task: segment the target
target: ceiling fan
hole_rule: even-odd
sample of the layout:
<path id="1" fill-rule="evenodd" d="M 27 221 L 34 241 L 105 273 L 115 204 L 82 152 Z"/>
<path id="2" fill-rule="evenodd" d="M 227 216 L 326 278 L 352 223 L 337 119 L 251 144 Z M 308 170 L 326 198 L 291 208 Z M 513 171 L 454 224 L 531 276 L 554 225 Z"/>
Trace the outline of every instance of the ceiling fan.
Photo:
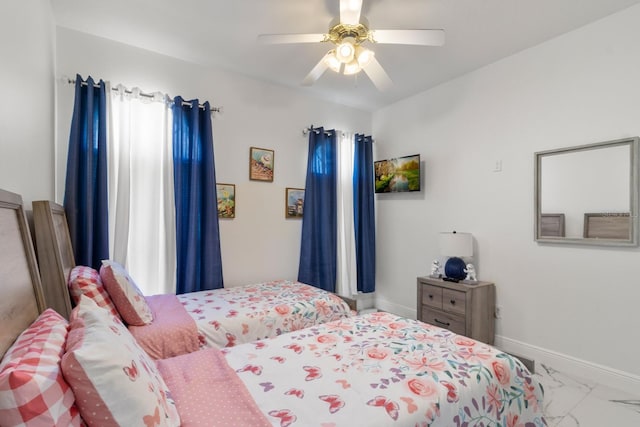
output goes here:
<path id="1" fill-rule="evenodd" d="M 306 86 L 310 86 L 323 75 L 328 68 L 336 72 L 351 75 L 364 71 L 378 89 L 382 91 L 387 90 L 392 84 L 391 79 L 375 57 L 375 53 L 362 45 L 366 42 L 373 43 L 436 46 L 443 46 L 445 38 L 444 31 L 440 29 L 388 30 L 371 30 L 361 17 L 362 0 L 340 0 L 340 16 L 339 23 L 329 28 L 329 32 L 325 34 L 264 34 L 258 36 L 258 41 L 267 44 L 309 43 L 324 42 L 331 42 L 334 46 L 316 65 L 301 83 Z"/>

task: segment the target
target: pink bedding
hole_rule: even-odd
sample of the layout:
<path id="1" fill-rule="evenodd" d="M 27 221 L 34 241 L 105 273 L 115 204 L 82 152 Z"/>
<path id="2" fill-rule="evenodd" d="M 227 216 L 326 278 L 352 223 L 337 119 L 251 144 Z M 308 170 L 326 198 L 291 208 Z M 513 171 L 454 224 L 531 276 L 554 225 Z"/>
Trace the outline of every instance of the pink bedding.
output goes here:
<path id="1" fill-rule="evenodd" d="M 194 320 L 186 311 L 175 295 L 156 295 L 145 298 L 153 314 L 154 321 L 150 324 L 143 326 L 129 326 L 130 332 L 147 353 L 154 359 L 159 359 L 171 357 L 199 350 L 200 345 L 197 326 Z"/>
<path id="2" fill-rule="evenodd" d="M 162 359 L 192 352 L 204 348 L 223 348 L 267 338 L 323 323 L 348 317 L 354 314 L 342 299 L 334 294 L 299 282 L 280 280 L 256 284 L 176 295 L 160 295 L 145 297 L 154 315 L 153 323 L 143 326 L 128 326 L 131 332 L 145 350 L 155 359 Z"/>
<path id="3" fill-rule="evenodd" d="M 264 415 L 262 414 L 244 385 L 233 370 L 229 367 L 220 351 L 216 349 L 205 349 L 205 350 L 176 357 L 170 359 L 157 361 L 157 366 L 175 401 L 181 420 L 181 427 L 203 426 L 218 427 L 262 427 L 271 425 Z"/>
<path id="4" fill-rule="evenodd" d="M 178 298 L 196 322 L 202 340 L 206 347 L 223 348 L 267 338 L 323 323 L 351 316 L 352 312 L 344 301 L 336 295 L 309 285 L 293 281 L 279 280 L 256 284 L 178 295 Z"/>

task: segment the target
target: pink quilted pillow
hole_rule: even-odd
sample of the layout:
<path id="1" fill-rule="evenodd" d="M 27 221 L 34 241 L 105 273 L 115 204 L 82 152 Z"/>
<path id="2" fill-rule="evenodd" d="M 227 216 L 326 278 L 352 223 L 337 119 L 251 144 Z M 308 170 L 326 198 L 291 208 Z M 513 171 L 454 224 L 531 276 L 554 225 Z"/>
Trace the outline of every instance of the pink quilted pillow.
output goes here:
<path id="1" fill-rule="evenodd" d="M 62 375 L 60 363 L 67 334 L 67 321 L 52 309 L 46 309 L 18 338 L 6 354 L 0 365 L 0 425 L 5 426 L 80 426 L 82 421 L 75 403 L 74 394 Z"/>
<path id="2" fill-rule="evenodd" d="M 70 323 L 71 328 L 67 341 L 66 351 L 61 362 L 62 370 L 77 399 L 77 405 L 84 420 L 90 427 L 133 426 L 180 426 L 179 416 L 169 391 L 155 364 L 139 345 L 121 321 L 96 305 L 93 301 L 87 298 L 82 298 Z"/>
<path id="3" fill-rule="evenodd" d="M 118 310 L 124 321 L 130 325 L 141 326 L 151 323 L 153 320 L 153 315 L 142 293 L 127 272 L 121 265 L 114 261 L 104 260 L 100 272 L 100 276 L 106 289 Z"/>
<path id="4" fill-rule="evenodd" d="M 105 308 L 111 312 L 115 316 L 120 317 L 120 316 L 107 291 L 104 287 L 98 271 L 88 266 L 76 266 L 70 272 L 68 284 L 71 295 L 76 305 L 78 304 L 81 296 L 85 296 L 95 301 L 98 306 Z"/>

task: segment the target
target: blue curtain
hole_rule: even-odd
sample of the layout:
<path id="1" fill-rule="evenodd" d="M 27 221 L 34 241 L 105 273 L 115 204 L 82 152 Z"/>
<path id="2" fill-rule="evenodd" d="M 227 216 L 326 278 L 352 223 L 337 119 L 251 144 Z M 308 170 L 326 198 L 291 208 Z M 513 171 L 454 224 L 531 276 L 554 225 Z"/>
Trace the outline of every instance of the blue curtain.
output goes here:
<path id="1" fill-rule="evenodd" d="M 336 134 L 334 130 L 326 132 L 320 127 L 309 132 L 309 146 L 302 230 L 301 248 L 298 280 L 331 292 L 335 292 L 335 288 L 337 264 L 337 207 Z"/>
<path id="2" fill-rule="evenodd" d="M 179 96 L 174 99 L 173 110 L 173 148 L 176 225 L 177 276 L 176 294 L 214 289 L 223 287 L 223 282 L 216 195 L 216 187 L 211 116 L 209 102 L 205 103 L 203 109 L 199 108 L 197 99 L 186 102 Z"/>
<path id="3" fill-rule="evenodd" d="M 356 254 L 357 288 L 358 292 L 369 293 L 375 291 L 375 254 L 375 221 L 374 198 L 374 182 L 372 149 L 373 139 L 369 136 L 355 134 L 353 187 L 354 207 L 354 219 Z"/>
<path id="4" fill-rule="evenodd" d="M 68 150 L 64 203 L 76 264 L 90 266 L 99 270 L 102 259 L 109 259 L 108 216 L 107 151 L 106 94 L 105 84 L 101 79 L 97 85 L 91 77 L 85 81 L 77 74 L 75 85 L 75 98 Z"/>

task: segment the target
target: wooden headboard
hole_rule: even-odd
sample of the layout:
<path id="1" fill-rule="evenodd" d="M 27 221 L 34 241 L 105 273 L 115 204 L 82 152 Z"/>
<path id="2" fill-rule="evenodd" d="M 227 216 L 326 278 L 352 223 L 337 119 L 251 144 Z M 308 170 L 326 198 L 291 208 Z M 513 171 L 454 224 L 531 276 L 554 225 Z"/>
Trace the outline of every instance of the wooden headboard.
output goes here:
<path id="1" fill-rule="evenodd" d="M 44 310 L 45 306 L 37 263 L 30 232 L 20 195 L 0 189 L 0 359 L 13 343 L 19 334 L 27 328 L 37 317 Z"/>
<path id="2" fill-rule="evenodd" d="M 72 309 L 67 284 L 70 271 L 75 265 L 75 261 L 64 207 L 51 201 L 33 201 L 33 218 L 37 253 L 46 306 L 52 308 L 68 319 Z"/>

